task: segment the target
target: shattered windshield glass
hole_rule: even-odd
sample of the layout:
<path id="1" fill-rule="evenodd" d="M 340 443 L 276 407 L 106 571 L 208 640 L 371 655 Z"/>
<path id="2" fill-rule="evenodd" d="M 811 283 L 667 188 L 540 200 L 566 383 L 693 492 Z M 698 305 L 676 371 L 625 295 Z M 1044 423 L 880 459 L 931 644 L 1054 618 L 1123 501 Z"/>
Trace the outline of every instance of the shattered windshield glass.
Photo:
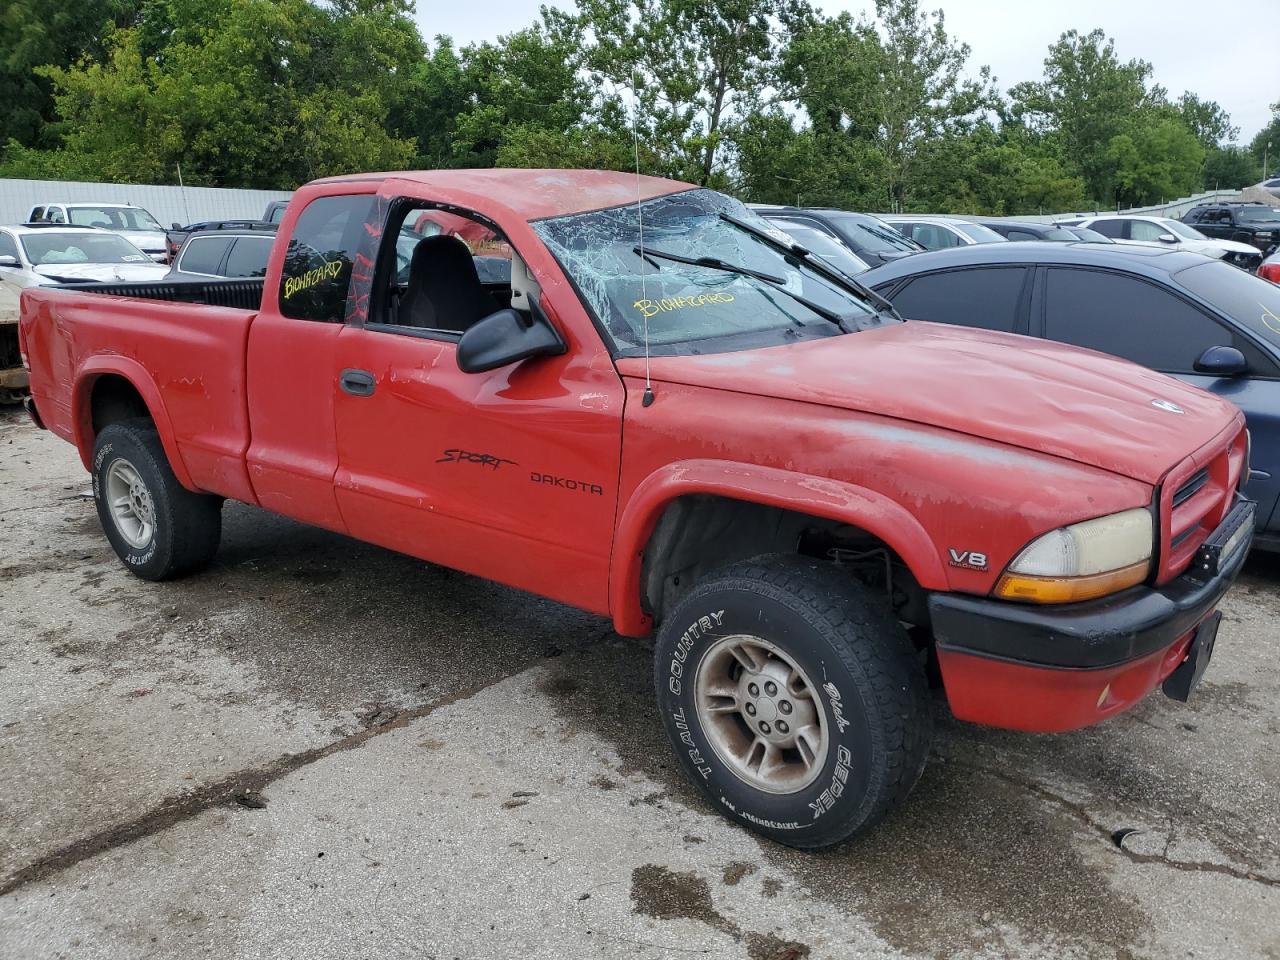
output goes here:
<path id="1" fill-rule="evenodd" d="M 792 297 L 797 296 L 836 316 L 849 331 L 893 319 L 877 314 L 868 304 L 795 256 L 789 255 L 721 217 L 722 213 L 743 221 L 789 244 L 789 238 L 740 203 L 712 190 L 698 189 L 613 208 L 543 220 L 533 224 L 624 356 L 642 352 L 646 325 L 651 353 L 658 355 L 717 352 L 841 334 L 841 326 Z M 709 258 L 777 279 L 779 283 L 704 264 L 682 263 L 663 255 L 692 259 Z M 638 252 L 642 216 L 644 257 Z"/>

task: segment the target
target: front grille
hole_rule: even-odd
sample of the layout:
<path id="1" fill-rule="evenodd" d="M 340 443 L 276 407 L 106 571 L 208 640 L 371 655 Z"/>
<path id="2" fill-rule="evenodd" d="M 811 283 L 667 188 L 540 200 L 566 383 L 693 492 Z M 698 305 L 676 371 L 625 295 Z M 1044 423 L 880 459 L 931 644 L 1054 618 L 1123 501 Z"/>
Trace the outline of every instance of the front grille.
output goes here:
<path id="1" fill-rule="evenodd" d="M 1241 429 L 1229 442 L 1215 449 L 1211 447 L 1196 453 L 1171 473 L 1163 489 L 1161 507 L 1161 561 L 1158 582 L 1164 582 L 1184 572 L 1199 547 L 1222 521 L 1233 505 L 1235 492 L 1240 483 L 1245 458 L 1246 434 Z"/>
<path id="2" fill-rule="evenodd" d="M 0 370 L 13 368 L 21 366 L 21 360 L 18 341 L 18 323 L 8 323 L 0 325 Z"/>
<path id="3" fill-rule="evenodd" d="M 1172 499 L 1172 506 L 1175 510 L 1190 499 L 1209 482 L 1208 468 L 1204 468 L 1193 475 L 1191 479 L 1183 483 L 1175 492 Z"/>

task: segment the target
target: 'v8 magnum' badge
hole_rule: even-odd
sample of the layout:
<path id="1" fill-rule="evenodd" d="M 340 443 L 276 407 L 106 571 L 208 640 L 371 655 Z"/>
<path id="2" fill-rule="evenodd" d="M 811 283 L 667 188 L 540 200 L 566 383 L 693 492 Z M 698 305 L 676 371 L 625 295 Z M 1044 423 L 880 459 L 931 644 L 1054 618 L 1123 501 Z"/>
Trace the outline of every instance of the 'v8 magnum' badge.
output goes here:
<path id="1" fill-rule="evenodd" d="M 1184 410 L 1177 404 L 1167 400 L 1161 399 L 1154 399 L 1150 401 L 1154 407 L 1176 414 L 1183 414 Z"/>

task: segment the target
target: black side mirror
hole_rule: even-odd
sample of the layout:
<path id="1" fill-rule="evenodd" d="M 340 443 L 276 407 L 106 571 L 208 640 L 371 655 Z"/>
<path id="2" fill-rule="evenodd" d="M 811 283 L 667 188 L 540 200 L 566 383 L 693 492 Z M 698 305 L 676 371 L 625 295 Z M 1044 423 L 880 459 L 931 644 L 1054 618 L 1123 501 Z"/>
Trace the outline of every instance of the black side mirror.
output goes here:
<path id="1" fill-rule="evenodd" d="M 171 229 L 176 231 L 180 231 L 182 229 L 182 225 L 176 221 L 171 224 Z"/>
<path id="2" fill-rule="evenodd" d="M 1194 370 L 1198 373 L 1221 377 L 1233 377 L 1248 372 L 1248 363 L 1242 352 L 1235 347 L 1224 345 L 1217 345 L 1207 348 L 1194 364 Z"/>
<path id="3" fill-rule="evenodd" d="M 485 372 L 535 356 L 563 354 L 568 348 L 558 332 L 535 304 L 529 313 L 510 308 L 502 309 L 476 322 L 464 332 L 458 342 L 456 354 L 459 368 L 466 373 Z"/>

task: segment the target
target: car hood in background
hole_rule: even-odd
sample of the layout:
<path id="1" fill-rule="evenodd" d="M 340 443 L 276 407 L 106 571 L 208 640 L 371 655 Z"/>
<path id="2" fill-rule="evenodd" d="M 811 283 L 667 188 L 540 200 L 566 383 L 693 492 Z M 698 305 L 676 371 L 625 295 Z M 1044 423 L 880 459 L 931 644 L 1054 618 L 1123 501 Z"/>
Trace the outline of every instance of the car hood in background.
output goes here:
<path id="1" fill-rule="evenodd" d="M 1187 241 L 1189 249 L 1208 254 L 1209 250 L 1200 250 L 1201 247 L 1215 248 L 1224 254 L 1232 253 L 1256 255 L 1260 252 L 1257 247 L 1242 242 L 1214 239 L 1212 238 L 1206 241 Z M 1193 242 L 1197 246 L 1190 246 Z"/>
<path id="2" fill-rule="evenodd" d="M 166 251 L 167 235 L 164 231 L 144 231 L 123 230 L 119 231 L 113 231 L 144 251 L 162 253 Z"/>
<path id="3" fill-rule="evenodd" d="M 95 281 L 112 282 L 120 281 L 129 282 L 138 282 L 160 280 L 169 270 L 165 265 L 148 262 L 144 263 L 106 264 L 102 263 L 69 263 L 47 264 L 34 267 L 32 272 L 43 278 L 46 283 Z"/>
<path id="4" fill-rule="evenodd" d="M 1190 453 L 1213 440 L 1241 415 L 1230 403 L 1199 389 L 1117 358 L 1040 339 L 915 321 L 863 332 L 780 346 L 713 355 L 651 358 L 651 379 L 818 404 L 929 425 L 1098 467 L 1153 485 Z M 619 359 L 617 368 L 626 375 L 643 376 L 643 360 Z"/>

